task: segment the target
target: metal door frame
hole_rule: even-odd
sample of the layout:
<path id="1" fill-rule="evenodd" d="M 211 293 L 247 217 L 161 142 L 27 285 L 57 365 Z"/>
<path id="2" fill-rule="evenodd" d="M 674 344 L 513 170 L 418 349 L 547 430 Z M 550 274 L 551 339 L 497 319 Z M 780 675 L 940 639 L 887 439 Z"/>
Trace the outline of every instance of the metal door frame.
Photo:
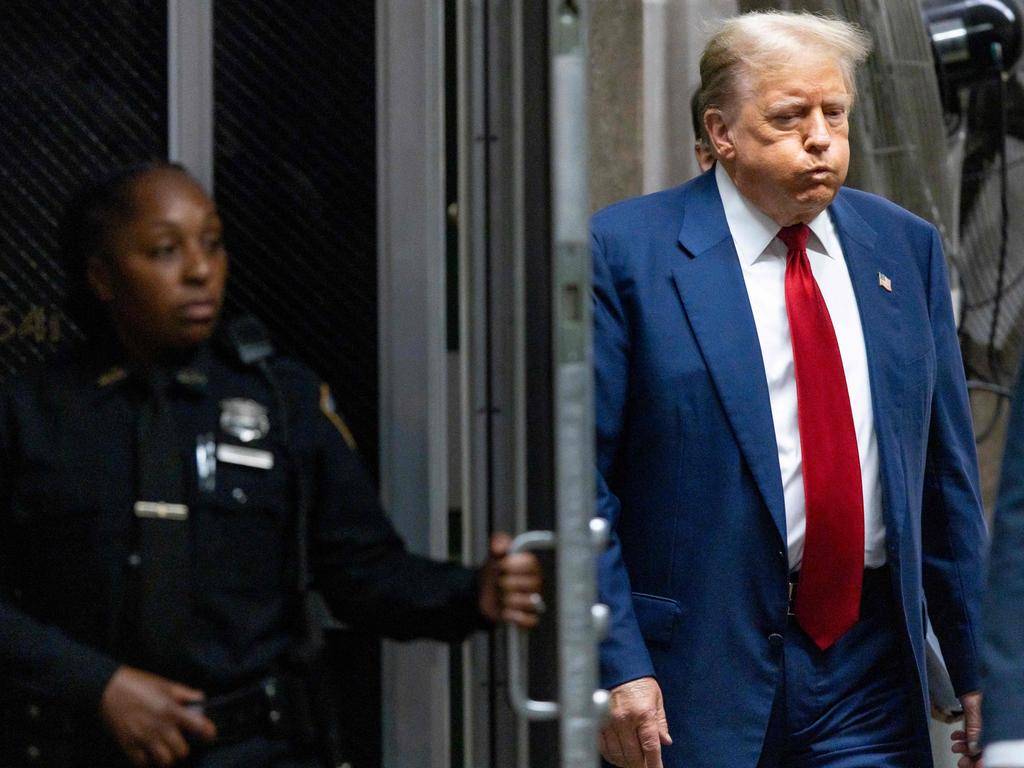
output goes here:
<path id="1" fill-rule="evenodd" d="M 447 363 L 446 350 L 444 120 L 444 20 L 442 3 L 410 3 L 405 0 L 377 0 L 377 45 L 378 225 L 381 493 L 392 520 L 411 551 L 442 559 L 447 556 Z M 450 768 L 449 665 L 447 648 L 439 643 L 384 644 L 383 656 L 383 763 L 386 768 Z"/>
<path id="2" fill-rule="evenodd" d="M 526 527 L 527 476 L 526 467 L 526 315 L 522 210 L 522 95 L 519 3 L 506 0 L 459 0 L 456 4 L 457 56 L 458 148 L 460 348 L 459 354 L 462 450 L 461 465 L 461 508 L 463 512 L 463 550 L 473 562 L 485 558 L 490 530 L 520 531 Z M 507 703 L 505 638 L 500 632 L 472 638 L 463 649 L 464 768 L 510 768 L 529 766 L 526 723 L 517 721 Z"/>
<path id="3" fill-rule="evenodd" d="M 590 383 L 585 113 L 585 17 L 568 23 L 558 4 L 510 0 L 458 0 L 456 14 L 458 89 L 458 201 L 460 326 L 459 381 L 461 464 L 462 552 L 469 562 L 483 559 L 490 529 L 522 530 L 527 523 L 554 528 L 556 507 L 562 524 L 576 515 L 558 549 L 559 589 L 579 604 L 558 613 L 559 634 L 577 637 L 577 647 L 546 657 L 540 681 L 553 696 L 559 687 L 580 702 L 564 701 L 560 743 L 551 726 L 526 727 L 508 708 L 505 636 L 475 637 L 463 650 L 464 768 L 541 768 L 580 760 L 582 745 L 596 756 L 592 694 L 596 678 L 596 650 L 590 606 L 595 588 L 589 524 L 593 476 Z M 444 237 L 445 206 L 444 43 L 443 5 L 378 16 L 380 166 L 382 438 L 383 487 L 394 521 L 413 547 L 440 557 L 447 551 L 446 388 Z M 422 646 L 385 655 L 385 766 L 450 766 L 447 656 L 434 648 Z M 557 152 L 581 171 L 567 177 Z M 384 12 L 396 10 L 395 0 L 380 0 Z M 544 645 L 554 645 L 553 616 Z M 419 489 L 429 488 L 429 503 L 424 506 Z M 556 436 L 570 448 L 554 450 Z M 552 680 L 557 658 L 561 681 Z M 400 503 L 396 493 L 414 497 Z"/>
<path id="4" fill-rule="evenodd" d="M 594 487 L 587 116 L 587 4 L 560 0 L 471 0 L 460 4 L 460 232 L 463 358 L 464 508 L 476 512 L 467 516 L 468 542 L 482 555 L 481 523 L 518 531 L 527 524 L 557 532 L 525 535 L 516 540 L 522 547 L 543 542 L 557 550 L 556 588 L 557 610 L 520 659 L 522 639 L 512 631 L 507 648 L 500 636 L 490 648 L 476 640 L 467 656 L 466 691 L 491 690 L 488 699 L 468 706 L 466 768 L 540 768 L 597 764 L 597 729 L 607 694 L 597 691 L 597 640 L 608 609 L 593 606 L 596 592 L 596 550 L 603 546 L 604 525 L 592 526 Z M 522 659 L 539 660 L 537 686 L 550 701 L 529 701 Z M 503 700 L 507 690 L 521 719 L 516 719 Z M 528 727 L 528 719 L 550 722 Z M 558 735 L 549 723 L 558 720 Z"/>

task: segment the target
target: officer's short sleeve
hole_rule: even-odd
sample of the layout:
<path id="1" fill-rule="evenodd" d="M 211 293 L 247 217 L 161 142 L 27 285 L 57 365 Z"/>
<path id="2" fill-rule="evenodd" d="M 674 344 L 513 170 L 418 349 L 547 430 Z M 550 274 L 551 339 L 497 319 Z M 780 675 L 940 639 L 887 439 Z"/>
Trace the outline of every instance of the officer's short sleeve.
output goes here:
<path id="1" fill-rule="evenodd" d="M 326 386 L 319 382 L 304 383 L 299 406 L 299 420 L 310 439 L 308 459 L 310 475 L 311 555 L 314 585 L 320 590 L 338 619 L 357 627 L 399 639 L 424 637 L 447 640 L 458 640 L 474 629 L 488 625 L 478 610 L 478 572 L 455 564 L 436 561 L 409 553 L 379 505 L 373 482 L 355 451 L 355 443 Z"/>

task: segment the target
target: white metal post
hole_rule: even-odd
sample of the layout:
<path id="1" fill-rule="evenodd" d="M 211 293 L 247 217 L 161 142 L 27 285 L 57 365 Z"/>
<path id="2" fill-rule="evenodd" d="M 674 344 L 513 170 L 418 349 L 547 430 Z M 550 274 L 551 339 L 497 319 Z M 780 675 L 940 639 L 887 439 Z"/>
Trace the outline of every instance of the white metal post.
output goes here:
<path id="1" fill-rule="evenodd" d="M 209 193 L 213 194 L 214 168 L 213 0 L 168 0 L 168 153 L 171 160 L 182 163 L 201 183 Z"/>

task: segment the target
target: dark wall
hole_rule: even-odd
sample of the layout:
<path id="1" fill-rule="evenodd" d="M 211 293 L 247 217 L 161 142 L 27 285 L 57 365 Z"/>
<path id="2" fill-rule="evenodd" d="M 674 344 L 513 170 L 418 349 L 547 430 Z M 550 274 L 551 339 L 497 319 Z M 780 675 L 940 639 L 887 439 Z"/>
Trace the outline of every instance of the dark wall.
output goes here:
<path id="1" fill-rule="evenodd" d="M 8 0 L 0 5 L 0 171 L 0 380 L 47 355 L 61 339 L 74 338 L 79 333 L 58 311 L 64 276 L 57 262 L 56 229 L 61 210 L 73 190 L 85 180 L 118 165 L 166 155 L 167 52 L 166 3 L 162 0 L 112 0 L 102 3 L 84 3 L 79 0 Z"/>
<path id="2" fill-rule="evenodd" d="M 269 324 L 283 347 L 313 365 L 329 382 L 365 456 L 375 462 L 378 451 L 378 417 L 374 11 L 373 0 L 287 2 L 283 0 L 217 0 L 215 8 L 215 185 L 232 258 L 231 305 L 256 312 Z"/>

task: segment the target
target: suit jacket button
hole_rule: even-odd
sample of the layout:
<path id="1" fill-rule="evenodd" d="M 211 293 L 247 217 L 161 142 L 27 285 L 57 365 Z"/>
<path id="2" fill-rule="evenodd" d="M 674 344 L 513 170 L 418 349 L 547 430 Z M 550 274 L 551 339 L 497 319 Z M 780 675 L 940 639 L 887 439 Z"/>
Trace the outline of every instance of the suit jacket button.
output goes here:
<path id="1" fill-rule="evenodd" d="M 778 633 L 773 633 L 768 636 L 768 640 L 770 645 L 773 650 L 781 650 L 784 644 L 784 636 Z"/>

